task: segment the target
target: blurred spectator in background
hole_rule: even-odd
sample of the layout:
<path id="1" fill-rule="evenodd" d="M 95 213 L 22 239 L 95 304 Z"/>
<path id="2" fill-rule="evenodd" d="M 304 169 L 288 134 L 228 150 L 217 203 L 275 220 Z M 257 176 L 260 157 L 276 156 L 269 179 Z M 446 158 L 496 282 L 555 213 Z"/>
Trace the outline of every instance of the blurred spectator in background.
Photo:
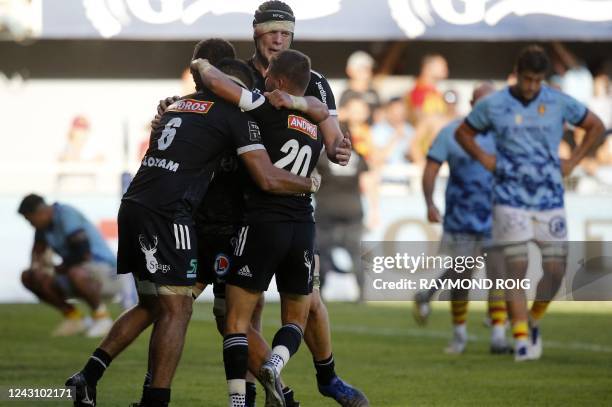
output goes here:
<path id="1" fill-rule="evenodd" d="M 458 117 L 457 105 L 458 103 L 458 93 L 452 90 L 449 90 L 443 93 L 442 100 L 445 106 L 442 113 L 434 113 L 426 115 L 420 120 L 415 129 L 415 133 L 409 151 L 409 156 L 413 163 L 424 166 L 426 159 L 427 152 L 436 136 L 443 127 L 453 120 Z"/>
<path id="2" fill-rule="evenodd" d="M 100 154 L 93 150 L 89 142 L 90 138 L 90 131 L 91 127 L 88 118 L 80 114 L 73 119 L 66 137 L 66 145 L 60 154 L 59 159 L 61 161 L 79 161 L 104 158 Z"/>
<path id="3" fill-rule="evenodd" d="M 384 107 L 382 122 L 375 124 L 372 128 L 372 133 L 373 145 L 375 150 L 374 159 L 377 165 L 384 165 L 403 164 L 408 162 L 408 156 L 410 145 L 414 130 L 407 120 L 404 103 L 401 97 L 396 97 L 389 100 Z"/>
<path id="4" fill-rule="evenodd" d="M 196 91 L 195 87 L 195 83 L 189 67 L 186 67 L 181 76 L 181 95 L 187 95 L 195 92 Z"/>
<path id="5" fill-rule="evenodd" d="M 346 88 L 340 96 L 339 106 L 343 106 L 352 98 L 356 96 L 360 97 L 368 104 L 370 111 L 368 121 L 371 124 L 373 120 L 373 116 L 380 105 L 380 98 L 378 92 L 374 89 L 372 84 L 373 72 L 375 61 L 369 54 L 363 51 L 356 51 L 350 55 L 347 61 L 346 68 L 346 73 L 349 79 Z"/>
<path id="6" fill-rule="evenodd" d="M 406 105 L 410 121 L 413 125 L 417 125 L 424 116 L 435 114 L 445 114 L 446 106 L 442 94 L 437 88 L 438 83 L 448 77 L 448 67 L 446 59 L 442 55 L 436 54 L 431 54 L 424 57 L 421 64 L 421 69 L 414 86 L 406 95 Z"/>
<path id="7" fill-rule="evenodd" d="M 368 161 L 372 153 L 372 141 L 371 128 L 368 122 L 370 115 L 370 108 L 366 101 L 359 95 L 353 95 L 346 98 L 344 105 L 341 105 L 339 112 L 339 119 L 341 128 L 344 133 L 348 132 L 352 140 L 353 146 L 356 152 L 363 156 Z"/>
<path id="8" fill-rule="evenodd" d="M 23 199 L 17 211 L 35 228 L 34 242 L 30 268 L 22 273 L 22 281 L 25 287 L 33 293 L 41 300 L 58 309 L 64 316 L 64 321 L 53 331 L 53 336 L 67 336 L 86 332 L 87 337 L 99 337 L 105 335 L 113 324 L 102 298 L 111 299 L 121 290 L 120 283 L 116 276 L 116 259 L 98 230 L 75 208 L 61 203 L 46 204 L 43 198 L 31 193 Z M 72 298 L 82 298 L 92 310 L 92 319 L 90 324 L 83 316 L 78 309 L 67 301 Z M 48 259 L 49 249 L 62 258 L 62 264 L 53 268 Z"/>
<path id="9" fill-rule="evenodd" d="M 565 93 L 573 97 L 584 104 L 588 104 L 593 96 L 593 76 L 585 64 L 581 61 L 562 44 L 558 42 L 553 42 L 552 47 L 551 60 L 555 74 L 551 79 L 551 83 L 557 86 Z"/>
<path id="10" fill-rule="evenodd" d="M 362 300 L 363 278 L 363 271 L 360 265 L 360 246 L 363 229 L 363 210 L 360 191 L 364 188 L 364 175 L 367 174 L 368 166 L 364 158 L 358 153 L 354 151 L 347 166 L 341 166 L 331 163 L 325 154 L 321 155 L 316 168 L 322 178 L 321 187 L 316 195 L 316 221 L 318 247 L 320 254 L 320 270 L 321 288 L 324 284 L 327 272 L 334 270 L 340 271 L 338 266 L 334 264 L 332 254 L 333 248 L 343 248 L 350 254 L 352 271 L 355 275 L 359 286 L 359 299 Z"/>
<path id="11" fill-rule="evenodd" d="M 78 115 L 73 119 L 67 135 L 67 142 L 62 152 L 60 153 L 59 160 L 63 162 L 72 162 L 96 160 L 101 160 L 105 157 L 91 144 L 91 128 L 89 120 L 84 115 Z"/>
<path id="12" fill-rule="evenodd" d="M 612 131 L 612 96 L 610 86 L 610 79 L 605 69 L 606 65 L 612 65 L 612 62 L 608 62 L 600 72 L 595 77 L 593 81 L 593 96 L 589 104 L 589 109 L 600 117 L 607 131 L 608 132 Z"/>
<path id="13" fill-rule="evenodd" d="M 376 154 L 373 143 L 370 125 L 368 123 L 368 119 L 370 111 L 369 106 L 361 96 L 353 95 L 347 99 L 344 106 L 340 108 L 339 113 L 340 126 L 343 132 L 351 137 L 351 139 L 354 151 L 362 157 L 368 164 L 371 170 L 364 174 L 362 183 L 367 202 L 368 208 L 367 213 L 368 217 L 366 224 L 369 229 L 375 229 L 380 222 L 379 205 L 379 192 L 380 168 L 376 166 Z"/>

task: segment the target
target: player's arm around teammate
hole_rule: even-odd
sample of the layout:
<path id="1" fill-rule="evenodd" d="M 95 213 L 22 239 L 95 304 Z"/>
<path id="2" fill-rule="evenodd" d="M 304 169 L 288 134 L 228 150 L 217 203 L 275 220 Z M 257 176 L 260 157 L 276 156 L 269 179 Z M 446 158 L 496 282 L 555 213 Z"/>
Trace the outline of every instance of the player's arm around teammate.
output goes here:
<path id="1" fill-rule="evenodd" d="M 258 95 L 243 88 L 230 80 L 227 76 L 210 64 L 207 60 L 198 59 L 191 62 L 191 66 L 198 71 L 206 87 L 219 96 L 241 107 L 253 103 Z M 290 106 L 282 106 L 287 108 L 301 111 L 309 115 L 315 122 L 319 123 L 329 117 L 329 113 L 327 106 L 314 97 L 295 96 L 287 95 L 291 101 Z M 287 100 L 278 96 L 281 92 L 278 88 L 274 90 L 275 96 L 275 100 Z M 283 78 L 278 78 L 279 82 L 283 82 Z M 268 83 L 269 77 L 266 80 Z"/>

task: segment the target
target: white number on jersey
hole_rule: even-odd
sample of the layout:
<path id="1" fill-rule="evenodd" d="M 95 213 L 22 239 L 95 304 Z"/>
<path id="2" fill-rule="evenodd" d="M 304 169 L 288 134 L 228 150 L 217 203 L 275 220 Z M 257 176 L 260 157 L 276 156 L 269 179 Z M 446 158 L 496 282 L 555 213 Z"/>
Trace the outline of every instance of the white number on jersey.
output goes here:
<path id="1" fill-rule="evenodd" d="M 175 117 L 170 120 L 165 126 L 162 132 L 161 136 L 158 140 L 158 149 L 163 150 L 167 149 L 173 141 L 176 133 L 176 128 L 180 127 L 182 123 L 182 119 L 179 117 Z"/>
<path id="2" fill-rule="evenodd" d="M 290 171 L 291 173 L 305 177 L 307 174 L 312 154 L 312 150 L 309 145 L 305 145 L 300 148 L 298 141 L 294 139 L 290 139 L 281 148 L 281 152 L 288 154 L 273 164 L 278 168 L 284 168 L 293 162 L 293 165 Z"/>

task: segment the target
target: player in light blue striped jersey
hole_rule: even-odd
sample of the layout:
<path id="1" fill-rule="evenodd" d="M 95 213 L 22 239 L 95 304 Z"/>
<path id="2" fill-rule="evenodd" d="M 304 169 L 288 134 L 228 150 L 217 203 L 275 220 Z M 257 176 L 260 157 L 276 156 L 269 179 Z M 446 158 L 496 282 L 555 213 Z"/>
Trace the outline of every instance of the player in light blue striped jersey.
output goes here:
<path id="1" fill-rule="evenodd" d="M 528 315 L 524 290 L 508 291 L 512 316 L 513 334 L 515 338 L 515 361 L 540 358 L 542 349 L 538 323 L 550 301 L 559 289 L 565 271 L 567 251 L 567 234 L 563 195 L 563 176 L 568 176 L 603 132 L 604 128 L 600 119 L 577 100 L 559 91 L 542 84 L 550 65 L 547 55 L 540 46 L 528 46 L 519 54 L 516 64 L 517 84 L 503 89 L 479 101 L 456 132 L 457 140 L 470 155 L 479 161 L 494 174 L 493 239 L 504 245 L 508 278 L 524 278 L 527 270 L 527 242 L 531 240 L 538 244 L 542 254 L 543 276 L 538 284 L 536 299 Z M 576 148 L 568 160 L 560 160 L 558 150 L 565 123 L 585 129 L 586 134 L 581 145 Z M 495 137 L 496 155 L 490 154 L 479 147 L 475 140 L 476 134 L 491 130 Z M 531 328 L 531 344 L 528 339 L 528 320 Z"/>
<path id="2" fill-rule="evenodd" d="M 423 192 L 427 207 L 427 217 L 430 222 L 440 222 L 441 216 L 433 200 L 433 192 L 436 178 L 442 164 L 448 161 L 449 173 L 445 196 L 445 208 L 440 253 L 456 256 L 479 256 L 483 254 L 484 245 L 490 244 L 492 221 L 492 201 L 493 175 L 478 162 L 473 160 L 456 141 L 453 135 L 463 120 L 457 119 L 445 126 L 436 137 L 427 155 L 427 162 L 423 175 Z M 463 352 L 467 344 L 467 324 L 468 290 L 454 289 L 451 292 L 451 307 L 453 327 L 453 338 L 445 352 L 456 354 Z M 505 336 L 506 313 L 503 292 L 492 289 L 489 293 L 489 312 L 492 323 L 491 349 L 492 353 L 505 353 L 508 349 Z M 429 313 L 429 302 L 437 290 L 433 288 L 416 294 L 414 315 L 418 323 L 424 324 Z M 483 133 L 476 136 L 476 141 L 483 150 L 490 154 L 495 154 L 495 145 L 492 133 Z M 472 97 L 471 105 L 496 90 L 491 83 L 483 83 L 475 88 Z M 471 278 L 473 270 L 460 270 L 447 269 L 439 279 Z M 499 255 L 495 254 L 487 259 L 487 271 L 489 275 L 496 269 L 495 260 L 499 260 Z"/>

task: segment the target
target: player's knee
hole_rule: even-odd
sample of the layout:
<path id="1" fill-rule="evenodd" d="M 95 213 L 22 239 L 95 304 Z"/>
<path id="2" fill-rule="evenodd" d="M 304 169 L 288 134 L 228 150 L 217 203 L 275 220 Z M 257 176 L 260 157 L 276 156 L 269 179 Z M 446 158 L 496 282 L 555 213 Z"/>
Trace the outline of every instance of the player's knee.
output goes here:
<path id="1" fill-rule="evenodd" d="M 26 270 L 21 273 L 21 281 L 22 283 L 27 289 L 32 290 L 33 286 L 33 282 L 34 276 L 33 277 L 34 272 L 31 270 Z"/>
<path id="2" fill-rule="evenodd" d="M 322 313 L 325 312 L 325 306 L 322 301 L 321 297 L 318 290 L 313 290 L 313 293 L 311 297 L 311 301 L 309 310 L 309 314 L 308 319 L 315 319 L 319 318 Z"/>
<path id="3" fill-rule="evenodd" d="M 86 280 L 90 277 L 89 276 L 88 272 L 80 265 L 76 265 L 69 267 L 66 273 L 69 279 L 73 284 L 81 282 Z"/>
<path id="4" fill-rule="evenodd" d="M 179 321 L 188 321 L 191 317 L 193 308 L 192 305 L 193 302 L 190 297 L 177 295 L 167 296 L 162 295 L 161 298 L 159 310 L 161 318 L 168 318 Z"/>

